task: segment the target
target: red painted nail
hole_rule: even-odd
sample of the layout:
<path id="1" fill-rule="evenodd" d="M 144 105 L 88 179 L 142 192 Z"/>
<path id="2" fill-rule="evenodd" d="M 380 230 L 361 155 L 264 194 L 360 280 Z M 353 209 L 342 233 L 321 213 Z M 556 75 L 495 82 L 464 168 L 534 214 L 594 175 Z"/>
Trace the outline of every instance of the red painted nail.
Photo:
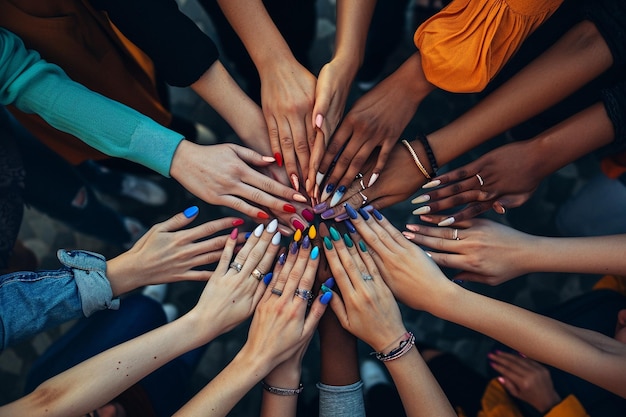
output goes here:
<path id="1" fill-rule="evenodd" d="M 239 229 L 235 228 L 231 231 L 230 237 L 232 238 L 230 239 L 236 240 L 238 236 L 238 230 Z"/>
<path id="2" fill-rule="evenodd" d="M 305 228 L 305 226 L 298 220 L 293 220 L 292 223 L 295 228 L 299 230 L 304 230 Z"/>
<path id="3" fill-rule="evenodd" d="M 264 219 L 269 219 L 269 215 L 266 213 L 262 211 L 259 211 L 257 214 L 257 218 Z"/>
<path id="4" fill-rule="evenodd" d="M 296 208 L 293 205 L 289 204 L 284 204 L 283 209 L 285 212 L 290 213 L 294 213 L 296 212 Z"/>
<path id="5" fill-rule="evenodd" d="M 244 220 L 242 219 L 235 219 L 232 223 L 233 226 L 239 226 L 244 224 Z"/>
<path id="6" fill-rule="evenodd" d="M 278 166 L 281 167 L 282 167 L 283 163 L 282 155 L 278 152 L 274 154 L 274 157 Z"/>
<path id="7" fill-rule="evenodd" d="M 311 222 L 314 220 L 314 214 L 310 211 L 308 209 L 304 209 L 302 212 L 302 215 L 306 221 Z"/>

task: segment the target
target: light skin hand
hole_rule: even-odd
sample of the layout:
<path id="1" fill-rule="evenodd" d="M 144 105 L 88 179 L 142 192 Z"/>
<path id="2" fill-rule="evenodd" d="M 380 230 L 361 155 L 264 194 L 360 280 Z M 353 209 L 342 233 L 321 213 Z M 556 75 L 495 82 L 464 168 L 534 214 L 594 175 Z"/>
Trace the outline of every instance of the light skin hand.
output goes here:
<path id="1" fill-rule="evenodd" d="M 548 369 L 536 361 L 513 354 L 504 352 L 497 351 L 488 355 L 490 360 L 490 366 L 502 375 L 498 380 L 512 396 L 526 402 L 543 414 L 548 411 L 562 400 L 555 389 Z"/>

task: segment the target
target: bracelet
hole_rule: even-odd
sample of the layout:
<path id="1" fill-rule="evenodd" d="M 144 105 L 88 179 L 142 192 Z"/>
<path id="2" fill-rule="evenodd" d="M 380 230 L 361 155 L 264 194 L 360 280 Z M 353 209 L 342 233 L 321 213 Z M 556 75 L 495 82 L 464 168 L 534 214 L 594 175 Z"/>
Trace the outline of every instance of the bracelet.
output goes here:
<path id="1" fill-rule="evenodd" d="M 379 352 L 373 352 L 370 354 L 375 355 L 375 357 L 379 360 L 384 362 L 394 360 L 399 358 L 404 355 L 411 350 L 415 343 L 415 337 L 410 331 L 404 334 L 404 339 L 400 342 L 398 347 L 392 350 L 386 354 Z"/>
<path id="2" fill-rule="evenodd" d="M 270 386 L 263 379 L 261 382 L 262 387 L 267 391 L 273 394 L 281 396 L 291 396 L 299 394 L 303 391 L 304 388 L 302 383 L 300 383 L 298 388 L 294 389 L 288 389 Z"/>
<path id="3" fill-rule="evenodd" d="M 430 180 L 432 178 L 431 177 L 424 167 L 422 163 L 420 162 L 419 158 L 407 140 L 402 140 L 402 142 L 406 147 L 410 153 L 415 163 L 419 169 L 426 178 Z"/>
<path id="4" fill-rule="evenodd" d="M 422 133 L 417 134 L 417 138 L 422 144 L 426 152 L 429 162 L 431 166 L 432 172 L 431 176 L 435 176 L 439 168 L 435 157 L 426 135 Z"/>

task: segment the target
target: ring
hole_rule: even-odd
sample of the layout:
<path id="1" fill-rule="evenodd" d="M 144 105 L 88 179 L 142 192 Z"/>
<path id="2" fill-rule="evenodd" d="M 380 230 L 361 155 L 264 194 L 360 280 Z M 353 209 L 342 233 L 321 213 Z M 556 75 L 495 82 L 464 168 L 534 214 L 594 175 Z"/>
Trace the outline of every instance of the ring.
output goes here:
<path id="1" fill-rule="evenodd" d="M 454 229 L 453 235 L 453 239 L 456 240 L 460 240 L 460 238 L 458 236 L 458 229 Z"/>
<path id="2" fill-rule="evenodd" d="M 373 277 L 369 274 L 361 272 L 362 279 L 365 281 L 373 280 Z"/>
<path id="3" fill-rule="evenodd" d="M 243 265 L 239 263 L 233 261 L 230 265 L 230 268 L 234 269 L 238 272 L 241 272 Z"/>
<path id="4" fill-rule="evenodd" d="M 255 268 L 251 274 L 251 275 L 259 281 L 260 281 L 264 278 L 266 274 L 262 272 Z"/>
<path id="5" fill-rule="evenodd" d="M 359 172 L 355 177 L 355 181 L 357 179 L 361 179 L 363 178 L 363 174 Z"/>
<path id="6" fill-rule="evenodd" d="M 475 174 L 475 175 L 479 181 L 481 188 L 484 184 L 484 181 L 480 175 L 479 174 Z"/>
<path id="7" fill-rule="evenodd" d="M 361 191 L 365 190 L 366 188 L 363 182 L 363 179 L 360 179 L 360 181 Z"/>
<path id="8" fill-rule="evenodd" d="M 362 206 L 366 204 L 368 200 L 368 197 L 365 195 L 364 195 L 362 191 L 359 191 L 359 193 L 361 196 L 363 200 L 362 202 Z"/>
<path id="9" fill-rule="evenodd" d="M 283 291 L 275 288 L 272 288 L 271 291 L 271 293 L 276 295 L 281 296 L 283 293 Z"/>
<path id="10" fill-rule="evenodd" d="M 314 298 L 313 294 L 310 290 L 302 289 L 299 288 L 295 290 L 294 296 L 296 296 L 310 303 L 313 298 Z"/>

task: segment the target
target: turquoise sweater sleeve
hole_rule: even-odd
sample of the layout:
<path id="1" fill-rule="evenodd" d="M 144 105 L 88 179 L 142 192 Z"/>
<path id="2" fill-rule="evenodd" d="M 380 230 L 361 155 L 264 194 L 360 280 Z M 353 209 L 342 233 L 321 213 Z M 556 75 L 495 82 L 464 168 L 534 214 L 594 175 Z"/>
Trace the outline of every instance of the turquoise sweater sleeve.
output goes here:
<path id="1" fill-rule="evenodd" d="M 26 49 L 19 37 L 0 27 L 0 104 L 5 105 L 13 104 L 22 111 L 39 115 L 49 124 L 57 129 L 75 136 L 94 148 L 108 155 L 130 160 L 148 167 L 169 178 L 170 167 L 176 149 L 183 137 L 129 107 L 100 95 L 69 79 L 60 67 L 42 60 L 38 53 Z"/>

